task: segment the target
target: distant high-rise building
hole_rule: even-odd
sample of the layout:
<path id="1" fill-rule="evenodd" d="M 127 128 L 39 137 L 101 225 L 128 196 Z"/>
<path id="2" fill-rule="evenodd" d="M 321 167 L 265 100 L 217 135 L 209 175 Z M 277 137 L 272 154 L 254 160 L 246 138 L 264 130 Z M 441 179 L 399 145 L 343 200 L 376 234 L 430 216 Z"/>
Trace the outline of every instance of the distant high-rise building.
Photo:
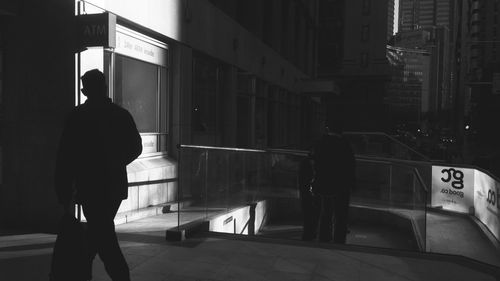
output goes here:
<path id="1" fill-rule="evenodd" d="M 421 28 L 436 26 L 451 26 L 451 17 L 452 11 L 451 11 L 453 0 L 400 0 L 399 11 L 399 30 L 404 31 L 413 30 Z"/>
<path id="2" fill-rule="evenodd" d="M 342 104 L 336 110 L 345 116 L 349 123 L 349 130 L 386 130 L 387 125 L 383 101 L 386 89 L 386 84 L 389 78 L 390 70 L 386 56 L 386 48 L 393 35 L 395 0 L 346 0 L 344 4 L 344 28 L 342 61 L 341 68 L 338 74 L 338 79 L 341 92 L 341 96 L 338 102 Z"/>
<path id="3" fill-rule="evenodd" d="M 449 0 L 438 0 L 435 5 L 435 25 L 440 26 L 451 26 L 452 14 L 452 10 L 451 10 L 453 6 L 451 1 Z"/>
<path id="4" fill-rule="evenodd" d="M 500 117 L 500 88 L 497 81 L 500 74 L 500 55 L 499 51 L 500 45 L 500 1 L 471 0 L 462 2 L 458 8 L 456 25 L 457 33 L 456 42 L 459 58 L 457 89 L 457 101 L 456 105 L 458 131 L 463 130 L 465 124 L 470 125 L 473 131 L 477 133 L 477 140 L 486 155 L 494 155 L 493 151 L 499 151 L 500 134 L 494 129 Z"/>
<path id="5" fill-rule="evenodd" d="M 356 0 L 354 1 L 345 1 L 344 18 L 344 28 L 342 73 L 345 75 L 381 75 L 387 65 L 386 56 L 386 46 L 393 34 L 394 26 L 394 0 Z"/>
<path id="6" fill-rule="evenodd" d="M 343 56 L 344 30 L 345 16 L 344 9 L 346 0 L 319 0 L 318 37 L 318 48 L 317 59 L 318 57 L 317 72 L 318 76 L 323 78 L 335 75 L 340 70 Z"/>
<path id="7" fill-rule="evenodd" d="M 395 6 L 395 0 L 389 0 L 387 4 L 387 38 L 390 38 L 394 33 L 394 28 Z"/>

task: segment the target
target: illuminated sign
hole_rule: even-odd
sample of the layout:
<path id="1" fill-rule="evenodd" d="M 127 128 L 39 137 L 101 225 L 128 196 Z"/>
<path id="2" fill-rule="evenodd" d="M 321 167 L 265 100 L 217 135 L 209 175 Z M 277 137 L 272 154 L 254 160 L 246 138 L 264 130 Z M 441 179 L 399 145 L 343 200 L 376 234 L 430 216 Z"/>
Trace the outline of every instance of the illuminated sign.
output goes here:
<path id="1" fill-rule="evenodd" d="M 432 193 L 431 204 L 435 207 L 441 207 L 444 209 L 458 212 L 467 213 L 471 212 L 474 205 L 474 169 L 453 167 L 437 166 L 432 166 Z"/>
<path id="2" fill-rule="evenodd" d="M 77 16 L 77 31 L 78 49 L 83 49 L 87 47 L 101 47 L 114 48 L 116 45 L 116 16 L 109 13 L 101 13 L 99 14 L 95 14 L 81 15 Z"/>
<path id="3" fill-rule="evenodd" d="M 475 188 L 474 199 L 475 215 L 480 221 L 486 225 L 488 229 L 492 232 L 497 239 L 500 239 L 500 216 L 500 183 L 499 183 L 491 177 L 483 172 L 476 170 L 475 173 Z"/>
<path id="4" fill-rule="evenodd" d="M 120 30 L 116 32 L 116 45 L 115 52 L 121 54 L 141 60 L 147 62 L 152 63 L 157 65 L 166 66 L 167 62 L 167 53 L 166 49 L 157 46 L 133 36 L 124 32 L 123 33 L 121 28 Z"/>
<path id="5" fill-rule="evenodd" d="M 455 167 L 432 166 L 432 194 L 431 203 L 433 207 L 441 207 L 445 210 L 472 214 L 480 220 L 493 234 L 496 238 L 500 240 L 500 183 L 487 174 L 479 170 L 475 169 Z"/>

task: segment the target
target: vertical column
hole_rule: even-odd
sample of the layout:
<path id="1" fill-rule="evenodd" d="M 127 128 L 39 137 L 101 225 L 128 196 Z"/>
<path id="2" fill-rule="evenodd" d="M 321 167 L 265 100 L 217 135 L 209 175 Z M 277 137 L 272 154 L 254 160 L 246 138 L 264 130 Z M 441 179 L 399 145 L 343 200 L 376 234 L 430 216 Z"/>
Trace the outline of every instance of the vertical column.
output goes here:
<path id="1" fill-rule="evenodd" d="M 171 68 L 171 79 L 172 83 L 171 90 L 171 99 L 170 110 L 171 124 L 169 148 L 170 155 L 176 159 L 179 157 L 177 146 L 179 144 L 191 144 L 191 114 L 192 60 L 192 49 L 181 45 L 173 45 L 172 48 L 173 51 Z"/>

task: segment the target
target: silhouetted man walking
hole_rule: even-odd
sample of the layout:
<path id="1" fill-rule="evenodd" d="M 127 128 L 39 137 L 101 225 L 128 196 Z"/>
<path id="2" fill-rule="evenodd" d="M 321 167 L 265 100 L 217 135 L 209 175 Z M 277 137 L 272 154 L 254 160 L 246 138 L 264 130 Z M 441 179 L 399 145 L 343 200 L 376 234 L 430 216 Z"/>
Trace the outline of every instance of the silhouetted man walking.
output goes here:
<path id="1" fill-rule="evenodd" d="M 319 240 L 323 242 L 328 242 L 332 240 L 332 221 L 334 224 L 334 229 L 333 242 L 345 244 L 347 231 L 349 205 L 351 189 L 355 187 L 355 159 L 351 148 L 347 140 L 341 135 L 342 131 L 340 124 L 332 122 L 329 122 L 328 126 L 324 127 L 326 132 L 313 148 L 312 156 L 314 163 L 314 170 L 313 193 L 320 197 L 321 205 L 319 224 Z"/>
<path id="2" fill-rule="evenodd" d="M 104 73 L 95 69 L 87 72 L 81 77 L 83 85 L 82 93 L 88 98 L 85 103 L 76 107 L 69 115 L 64 128 L 59 147 L 56 169 L 56 191 L 59 201 L 64 207 L 66 212 L 73 212 L 73 201 L 82 204 L 84 214 L 87 220 L 89 246 L 88 257 L 89 281 L 92 273 L 92 262 L 97 252 L 105 266 L 106 271 L 114 281 L 126 281 L 130 280 L 128 265 L 120 249 L 116 234 L 113 220 L 123 199 L 127 199 L 128 191 L 128 184 L 126 166 L 139 156 L 142 151 L 142 142 L 134 121 L 129 112 L 115 104 L 107 96 L 107 90 Z"/>

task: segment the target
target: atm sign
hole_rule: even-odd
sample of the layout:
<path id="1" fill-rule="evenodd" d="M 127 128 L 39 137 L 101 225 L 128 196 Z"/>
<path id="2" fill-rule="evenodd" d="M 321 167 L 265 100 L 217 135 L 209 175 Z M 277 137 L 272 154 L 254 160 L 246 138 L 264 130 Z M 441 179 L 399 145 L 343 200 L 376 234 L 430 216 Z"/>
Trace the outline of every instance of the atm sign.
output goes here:
<path id="1" fill-rule="evenodd" d="M 116 48 L 116 16 L 109 13 L 102 13 L 100 14 L 94 14 L 77 16 L 77 26 L 78 48 L 81 49 L 88 47 L 99 47 Z"/>

